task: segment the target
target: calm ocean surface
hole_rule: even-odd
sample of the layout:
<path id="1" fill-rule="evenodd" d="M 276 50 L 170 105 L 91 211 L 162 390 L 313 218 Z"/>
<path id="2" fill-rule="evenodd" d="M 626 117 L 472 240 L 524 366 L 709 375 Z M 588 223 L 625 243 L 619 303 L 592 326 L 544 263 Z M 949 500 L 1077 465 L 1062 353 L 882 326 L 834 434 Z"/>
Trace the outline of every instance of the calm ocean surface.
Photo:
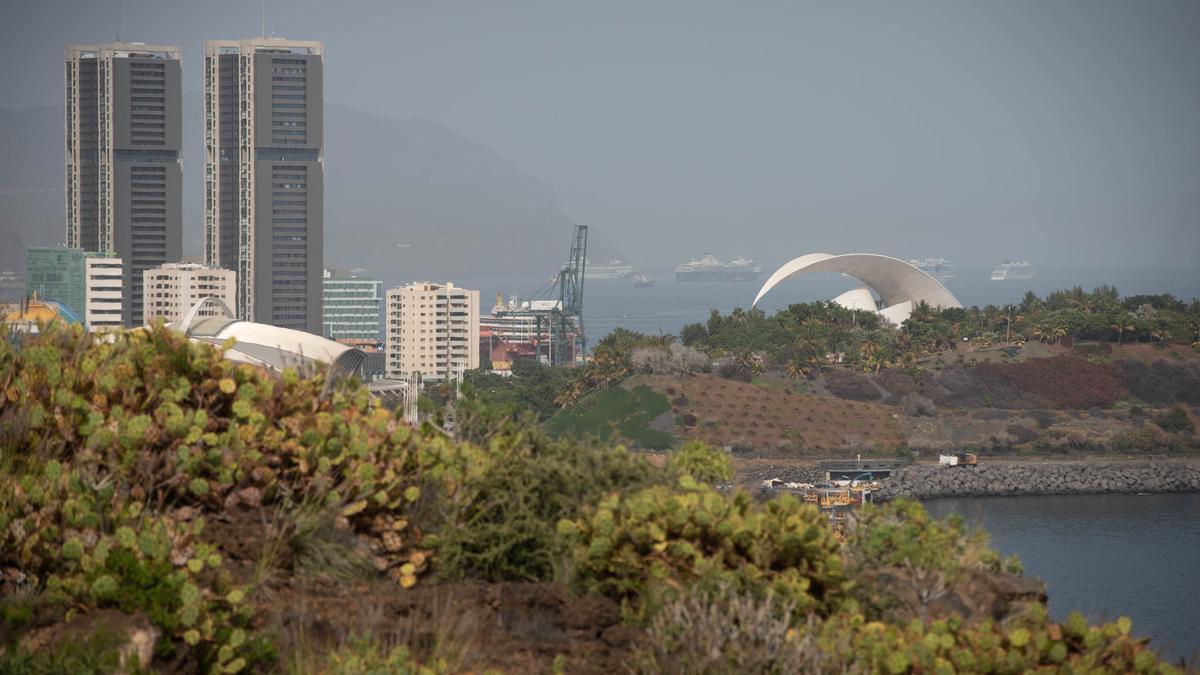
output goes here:
<path id="1" fill-rule="evenodd" d="M 1048 586 L 1050 610 L 1053 619 L 1063 621 L 1072 610 L 1079 610 L 1094 621 L 1128 615 L 1133 621 L 1135 634 L 1152 637 L 1152 645 L 1163 655 L 1173 659 L 1200 654 L 1200 494 L 1169 494 L 1161 495 L 1121 495 L 1037 496 L 942 499 L 926 502 L 927 510 L 938 516 L 960 513 L 968 522 L 988 530 L 993 547 L 1004 555 L 1016 553 L 1024 563 L 1026 574 L 1042 578 Z"/>

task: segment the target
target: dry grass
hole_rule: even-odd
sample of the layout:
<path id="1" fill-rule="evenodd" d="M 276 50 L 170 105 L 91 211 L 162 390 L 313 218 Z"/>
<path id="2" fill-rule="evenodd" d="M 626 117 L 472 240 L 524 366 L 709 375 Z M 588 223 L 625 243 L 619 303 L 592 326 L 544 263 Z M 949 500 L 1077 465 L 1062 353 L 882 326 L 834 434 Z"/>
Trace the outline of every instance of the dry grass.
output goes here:
<path id="1" fill-rule="evenodd" d="M 815 636 L 814 623 L 811 618 L 798 629 L 790 628 L 793 606 L 774 600 L 769 592 L 764 600 L 740 594 L 725 585 L 712 593 L 695 592 L 670 602 L 657 613 L 649 628 L 646 642 L 633 656 L 628 668 L 635 673 L 688 674 L 693 673 L 727 673 L 731 675 L 745 673 L 781 674 L 820 671 L 822 664 L 822 655 Z"/>
<path id="2" fill-rule="evenodd" d="M 333 656 L 352 657 L 367 661 L 384 661 L 398 646 L 407 652 L 407 661 L 432 667 L 432 672 L 467 672 L 476 668 L 482 638 L 474 613 L 458 611 L 449 595 L 434 600 L 427 616 L 414 615 L 401 618 L 387 616 L 379 604 L 363 603 L 361 615 L 348 623 L 354 627 L 332 628 L 302 607 L 296 608 L 296 620 L 281 632 L 280 653 L 286 655 L 281 664 L 283 672 L 295 675 L 316 675 L 338 669 L 330 663 Z M 384 667 L 387 672 L 401 664 L 387 663 Z"/>

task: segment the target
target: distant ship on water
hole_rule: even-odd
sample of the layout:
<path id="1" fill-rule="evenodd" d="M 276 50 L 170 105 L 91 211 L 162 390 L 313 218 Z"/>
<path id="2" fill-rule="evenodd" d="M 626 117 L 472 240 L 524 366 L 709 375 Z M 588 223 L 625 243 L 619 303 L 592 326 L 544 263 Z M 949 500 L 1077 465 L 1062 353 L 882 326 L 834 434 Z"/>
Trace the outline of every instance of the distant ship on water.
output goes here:
<path id="1" fill-rule="evenodd" d="M 724 263 L 707 253 L 700 259 L 693 259 L 675 268 L 674 275 L 676 281 L 754 281 L 761 273 L 761 266 L 754 261 L 739 257 L 730 263 Z"/>
<path id="2" fill-rule="evenodd" d="M 910 259 L 908 262 L 940 282 L 945 282 L 954 278 L 955 274 L 952 266 L 945 258 L 937 257 L 938 258 Z"/>
<path id="3" fill-rule="evenodd" d="M 633 278 L 635 287 L 640 288 L 654 287 L 654 280 L 651 276 L 641 273 L 636 273 Z"/>
<path id="4" fill-rule="evenodd" d="M 1018 261 L 1014 262 L 1006 259 L 1004 263 L 995 267 L 992 272 L 991 277 L 991 281 L 1022 280 L 1030 279 L 1035 276 L 1037 272 L 1034 266 L 1028 262 L 1024 261 Z"/>
<path id="5" fill-rule="evenodd" d="M 586 261 L 585 272 L 585 279 L 620 279 L 634 275 L 634 270 L 633 266 L 626 263 L 621 259 L 613 259 L 605 263 L 598 263 L 594 264 L 590 261 Z"/>

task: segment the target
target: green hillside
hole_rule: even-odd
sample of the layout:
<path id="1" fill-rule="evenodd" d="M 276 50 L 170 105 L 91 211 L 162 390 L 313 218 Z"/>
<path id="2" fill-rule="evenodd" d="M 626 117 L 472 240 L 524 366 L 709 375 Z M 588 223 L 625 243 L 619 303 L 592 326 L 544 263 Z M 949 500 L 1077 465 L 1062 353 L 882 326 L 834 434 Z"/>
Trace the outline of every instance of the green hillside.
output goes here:
<path id="1" fill-rule="evenodd" d="M 576 437 L 593 436 L 602 441 L 624 442 L 635 447 L 661 449 L 669 447 L 675 439 L 672 434 L 650 428 L 650 422 L 672 408 L 665 396 L 644 385 L 640 385 L 630 389 L 614 387 L 591 394 L 575 405 L 558 413 L 546 423 L 546 430 L 557 437 L 567 435 Z"/>

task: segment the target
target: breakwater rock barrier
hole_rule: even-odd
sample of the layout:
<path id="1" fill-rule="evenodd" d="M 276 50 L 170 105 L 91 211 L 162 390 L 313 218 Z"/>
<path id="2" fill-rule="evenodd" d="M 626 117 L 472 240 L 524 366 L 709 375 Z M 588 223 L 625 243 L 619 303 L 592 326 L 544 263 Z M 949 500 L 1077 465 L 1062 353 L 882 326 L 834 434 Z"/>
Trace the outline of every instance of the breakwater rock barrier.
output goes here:
<path id="1" fill-rule="evenodd" d="M 1158 493 L 1173 492 L 1200 492 L 1200 461 L 1081 461 L 1077 462 L 1031 462 L 997 463 L 952 467 L 936 465 L 911 466 L 895 472 L 873 496 L 877 502 L 903 497 L 923 500 L 948 497 L 1038 495 Z"/>

